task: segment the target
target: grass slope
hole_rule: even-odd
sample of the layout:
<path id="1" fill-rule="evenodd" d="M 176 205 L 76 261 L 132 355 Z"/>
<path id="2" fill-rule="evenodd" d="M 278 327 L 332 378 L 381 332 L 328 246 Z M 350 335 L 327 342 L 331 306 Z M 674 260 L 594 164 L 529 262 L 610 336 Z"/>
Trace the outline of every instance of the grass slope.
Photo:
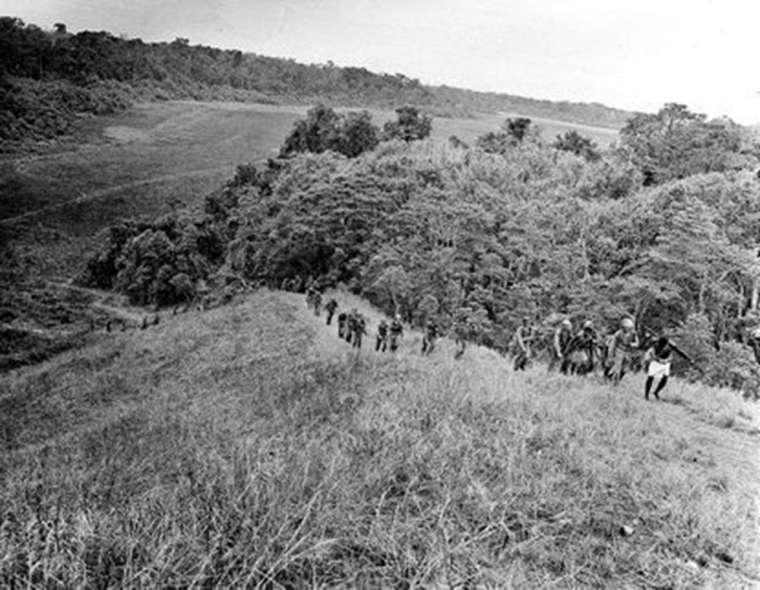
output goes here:
<path id="1" fill-rule="evenodd" d="M 542 366 L 514 375 L 499 355 L 473 347 L 457 362 L 446 340 L 431 358 L 419 357 L 419 334 L 409 333 L 400 356 L 374 355 L 368 347 L 355 354 L 306 309 L 300 296 L 261 291 L 225 307 L 168 318 L 149 330 L 106 335 L 82 350 L 66 352 L 43 364 L 0 376 L 0 586 L 209 587 L 425 586 L 430 587 L 744 587 L 759 579 L 757 411 L 729 393 L 674 382 L 666 403 L 643 403 L 638 376 L 614 390 L 591 381 L 546 374 Z M 379 315 L 355 298 L 340 295 L 342 305 L 362 307 L 374 326 Z"/>

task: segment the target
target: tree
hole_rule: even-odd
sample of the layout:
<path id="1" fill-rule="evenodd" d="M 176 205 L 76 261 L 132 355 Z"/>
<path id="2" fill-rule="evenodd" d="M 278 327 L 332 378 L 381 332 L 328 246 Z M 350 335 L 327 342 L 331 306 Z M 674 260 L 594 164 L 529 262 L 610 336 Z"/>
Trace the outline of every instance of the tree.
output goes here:
<path id="1" fill-rule="evenodd" d="M 286 139 L 280 151 L 280 156 L 287 156 L 297 152 L 307 152 L 320 153 L 336 147 L 338 143 L 338 124 L 340 117 L 333 109 L 322 104 L 318 104 L 307 112 L 306 119 L 298 120 L 290 134 Z"/>
<path id="2" fill-rule="evenodd" d="M 370 115 L 368 111 L 352 112 L 345 115 L 340 115 L 330 108 L 320 104 L 308 111 L 306 118 L 296 122 L 292 131 L 286 138 L 280 152 L 280 156 L 288 156 L 298 153 L 307 152 L 320 153 L 329 150 L 344 154 L 349 157 L 355 157 L 367 150 L 372 149 L 377 145 L 379 132 L 378 128 L 372 124 Z"/>
<path id="3" fill-rule="evenodd" d="M 397 117 L 397 121 L 393 122 L 387 122 L 384 127 L 384 139 L 400 139 L 407 142 L 424 139 L 428 137 L 432 130 L 432 119 L 426 115 L 421 115 L 415 107 L 409 106 L 404 106 L 396 109 Z"/>
<path id="4" fill-rule="evenodd" d="M 555 149 L 570 152 L 591 162 L 599 160 L 601 156 L 598 150 L 597 144 L 589 138 L 582 135 L 575 130 L 571 130 L 562 135 L 557 135 L 553 145 Z"/>
<path id="5" fill-rule="evenodd" d="M 515 139 L 519 142 L 523 141 L 531 126 L 532 122 L 530 118 L 520 117 L 515 118 L 507 118 L 503 126 L 507 134 Z"/>
<path id="6" fill-rule="evenodd" d="M 684 104 L 668 103 L 657 114 L 640 114 L 630 119 L 620 133 L 622 146 L 629 151 L 632 159 L 644 175 L 644 185 L 653 185 L 695 174 L 729 170 L 746 166 L 749 156 L 741 153 L 746 140 L 741 128 L 729 120 L 708 122 L 705 115 L 691 112 Z"/>
<path id="7" fill-rule="evenodd" d="M 371 121 L 371 115 L 367 110 L 359 112 L 351 112 L 342 117 L 337 133 L 338 137 L 337 144 L 337 151 L 351 158 L 355 157 L 368 150 L 374 149 L 377 145 L 379 141 L 379 130 Z"/>

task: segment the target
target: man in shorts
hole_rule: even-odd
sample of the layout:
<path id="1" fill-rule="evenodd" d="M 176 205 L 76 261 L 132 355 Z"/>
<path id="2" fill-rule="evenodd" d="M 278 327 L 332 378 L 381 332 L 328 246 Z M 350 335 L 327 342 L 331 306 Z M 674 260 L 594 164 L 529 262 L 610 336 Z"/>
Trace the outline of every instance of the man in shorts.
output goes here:
<path id="1" fill-rule="evenodd" d="M 648 401 L 651 390 L 655 380 L 659 380 L 653 393 L 655 398 L 659 400 L 659 395 L 666 385 L 670 374 L 672 358 L 672 352 L 676 353 L 689 362 L 691 362 L 690 357 L 682 351 L 670 340 L 664 336 L 660 336 L 648 350 L 645 355 L 645 363 L 648 363 L 647 374 L 647 378 L 645 384 L 645 400 Z"/>

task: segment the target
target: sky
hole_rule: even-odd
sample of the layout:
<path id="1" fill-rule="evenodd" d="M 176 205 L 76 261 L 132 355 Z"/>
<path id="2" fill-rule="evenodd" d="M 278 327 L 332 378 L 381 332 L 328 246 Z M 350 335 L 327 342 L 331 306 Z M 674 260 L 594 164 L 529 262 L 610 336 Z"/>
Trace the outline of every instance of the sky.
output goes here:
<path id="1" fill-rule="evenodd" d="M 376 72 L 401 73 L 426 83 L 508 93 L 542 99 L 599 102 L 615 107 L 653 112 L 667 102 L 679 102 L 712 117 L 726 115 L 743 124 L 760 123 L 760 0 L 743 0 L 277 0 L 0 0 L 0 13 L 48 28 L 58 21 L 67 24 L 69 31 L 102 30 L 153 41 L 187 37 L 190 43 L 237 49 L 313 63 L 360 66 Z"/>

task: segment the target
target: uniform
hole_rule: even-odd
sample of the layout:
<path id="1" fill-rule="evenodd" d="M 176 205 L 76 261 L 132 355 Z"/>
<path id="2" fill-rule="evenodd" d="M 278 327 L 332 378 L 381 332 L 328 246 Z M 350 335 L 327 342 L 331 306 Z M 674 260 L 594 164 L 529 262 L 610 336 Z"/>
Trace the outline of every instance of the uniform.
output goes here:
<path id="1" fill-rule="evenodd" d="M 325 309 L 327 314 L 326 321 L 326 325 L 331 325 L 332 319 L 339 305 L 335 299 L 331 298 L 325 306 Z"/>
<path id="2" fill-rule="evenodd" d="M 358 314 L 357 310 L 352 310 L 348 315 L 347 320 L 346 341 L 351 343 L 353 339 L 357 328 Z"/>
<path id="3" fill-rule="evenodd" d="M 354 348 L 360 349 L 362 345 L 362 338 L 366 331 L 366 320 L 361 314 L 357 314 L 355 317 L 353 334 L 352 337 L 352 344 Z"/>
<path id="4" fill-rule="evenodd" d="M 338 337 L 344 339 L 345 339 L 348 331 L 347 320 L 348 316 L 345 312 L 341 312 L 338 316 Z"/>
<path id="5" fill-rule="evenodd" d="M 389 343 L 391 352 L 395 352 L 398 348 L 401 339 L 403 335 L 403 326 L 398 318 L 395 318 L 391 323 L 389 328 L 390 336 L 390 341 Z"/>
<path id="6" fill-rule="evenodd" d="M 587 321 L 580 332 L 568 342 L 565 358 L 563 364 L 564 372 L 581 375 L 589 373 L 593 371 L 595 366 L 598 335 L 591 322 Z"/>
<path id="7" fill-rule="evenodd" d="M 316 286 L 313 290 L 312 302 L 314 310 L 314 315 L 319 316 L 321 311 L 322 301 L 322 295 L 319 289 Z"/>
<path id="8" fill-rule="evenodd" d="M 378 326 L 377 331 L 376 340 L 375 351 L 385 352 L 387 348 L 388 325 L 385 320 L 381 320 Z"/>
<path id="9" fill-rule="evenodd" d="M 532 355 L 531 345 L 535 337 L 534 329 L 524 321 L 523 325 L 519 326 L 515 332 L 513 339 L 513 350 L 515 355 L 513 367 L 515 371 L 521 370 L 525 370 Z"/>
<path id="10" fill-rule="evenodd" d="M 633 352 L 639 345 L 639 341 L 635 331 L 630 327 L 627 329 L 623 326 L 613 334 L 608 343 L 607 358 L 607 375 L 617 384 L 623 377 L 626 371 L 630 366 Z"/>
<path id="11" fill-rule="evenodd" d="M 552 353 L 548 368 L 549 372 L 553 370 L 559 365 L 561 373 L 567 373 L 569 363 L 567 358 L 569 350 L 570 343 L 573 339 L 572 328 L 570 322 L 566 321 L 555 330 L 552 342 Z"/>
<path id="12" fill-rule="evenodd" d="M 436 323 L 430 320 L 427 324 L 425 332 L 423 336 L 422 347 L 422 354 L 427 355 L 431 354 L 435 347 L 435 343 L 438 333 L 438 329 Z"/>

